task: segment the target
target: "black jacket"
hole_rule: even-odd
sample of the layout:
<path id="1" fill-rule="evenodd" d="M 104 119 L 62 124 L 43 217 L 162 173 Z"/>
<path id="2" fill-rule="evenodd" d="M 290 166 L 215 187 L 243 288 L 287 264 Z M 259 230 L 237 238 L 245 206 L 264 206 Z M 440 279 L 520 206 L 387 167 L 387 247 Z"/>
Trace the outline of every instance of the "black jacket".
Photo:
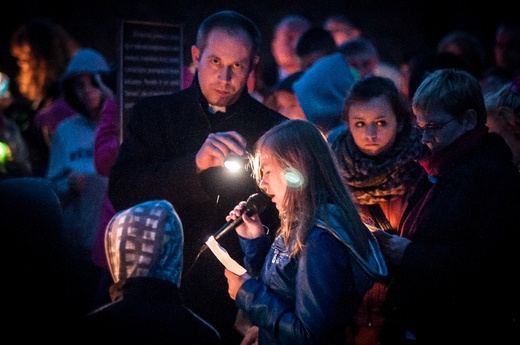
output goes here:
<path id="1" fill-rule="evenodd" d="M 426 344 L 456 344 L 489 343 L 504 344 L 499 337 L 511 338 L 511 334 L 506 335 L 507 325 L 511 323 L 513 308 L 519 302 L 516 284 L 520 273 L 518 216 L 520 209 L 520 175 L 512 163 L 510 150 L 497 134 L 486 134 L 478 145 L 457 160 L 451 162 L 451 168 L 440 176 L 434 185 L 425 177 L 421 180 L 410 199 L 401 224 L 415 224 L 416 229 L 391 282 L 387 295 L 387 306 L 391 320 L 401 319 L 405 327 Z"/>
<path id="2" fill-rule="evenodd" d="M 147 277 L 128 278 L 122 289 L 123 298 L 119 301 L 108 304 L 94 311 L 86 316 L 78 342 L 84 340 L 84 344 L 144 344 L 157 345 L 161 344 L 190 345 L 196 345 L 221 344 L 219 335 L 214 328 L 182 304 L 179 295 L 179 291 L 176 285 L 170 281 Z"/>
<path id="3" fill-rule="evenodd" d="M 235 130 L 247 140 L 247 148 L 251 151 L 256 140 L 266 131 L 286 118 L 265 106 L 244 92 L 236 103 L 227 107 L 227 113 L 210 114 L 196 78 L 190 87 L 174 94 L 157 96 L 142 99 L 133 107 L 124 131 L 124 139 L 121 145 L 118 157 L 109 177 L 109 197 L 117 211 L 147 200 L 164 199 L 172 203 L 180 217 L 184 228 L 184 268 L 186 277 L 180 287 L 186 304 L 216 327 L 224 339 L 227 334 L 223 327 L 235 332 L 232 323 L 237 310 L 227 292 L 227 282 L 223 273 L 223 267 L 208 249 L 197 261 L 192 271 L 189 270 L 205 240 L 225 223 L 225 217 L 234 206 L 258 190 L 249 170 L 232 176 L 225 168 L 211 168 L 197 175 L 195 160 L 196 154 L 210 133 Z M 240 262 L 242 255 L 236 234 L 230 233 L 219 240 L 233 258 Z M 262 221 L 276 230 L 278 220 L 276 208 L 272 202 L 263 214 Z"/>

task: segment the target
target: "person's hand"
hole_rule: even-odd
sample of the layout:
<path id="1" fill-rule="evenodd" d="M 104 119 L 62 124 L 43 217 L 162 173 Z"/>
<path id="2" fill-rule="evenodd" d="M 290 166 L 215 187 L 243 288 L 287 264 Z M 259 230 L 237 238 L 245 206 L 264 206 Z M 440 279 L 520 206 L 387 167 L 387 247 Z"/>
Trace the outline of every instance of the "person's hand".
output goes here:
<path id="1" fill-rule="evenodd" d="M 247 203 L 246 201 L 242 201 L 225 217 L 226 221 L 233 221 L 238 218 L 242 216 L 243 223 L 235 227 L 235 229 L 239 236 L 249 239 L 253 239 L 261 236 L 265 234 L 265 231 L 260 218 L 258 214 L 256 213 L 249 217 L 246 213 L 242 213 Z"/>
<path id="2" fill-rule="evenodd" d="M 224 274 L 228 281 L 228 292 L 231 298 L 234 300 L 236 299 L 236 295 L 239 289 L 245 281 L 251 278 L 250 274 L 244 273 L 243 275 L 239 276 L 235 274 L 227 269 L 225 269 Z"/>
<path id="3" fill-rule="evenodd" d="M 213 167 L 223 166 L 225 159 L 229 152 L 233 152 L 242 157 L 245 153 L 246 141 L 239 133 L 233 131 L 225 132 L 210 133 L 202 146 L 197 153 L 196 158 L 196 163 L 198 171 L 200 172 Z"/>
<path id="4" fill-rule="evenodd" d="M 390 234 L 382 230 L 376 230 L 372 232 L 376 238 L 380 246 L 382 252 L 386 260 L 390 263 L 395 265 L 399 265 L 402 259 L 404 252 L 406 248 L 411 242 L 409 239 L 395 235 Z"/>
<path id="5" fill-rule="evenodd" d="M 258 326 L 252 326 L 247 330 L 245 335 L 243 339 L 240 344 L 241 345 L 258 345 L 258 330 L 259 332 Z"/>

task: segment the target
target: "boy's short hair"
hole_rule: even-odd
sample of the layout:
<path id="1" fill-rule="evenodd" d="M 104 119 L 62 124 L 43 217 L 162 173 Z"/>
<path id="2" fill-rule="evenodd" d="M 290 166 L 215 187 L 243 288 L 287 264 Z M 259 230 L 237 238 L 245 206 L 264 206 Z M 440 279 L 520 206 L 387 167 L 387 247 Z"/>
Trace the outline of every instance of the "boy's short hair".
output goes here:
<path id="1" fill-rule="evenodd" d="M 414 110 L 419 109 L 423 111 L 443 110 L 456 118 L 462 118 L 466 111 L 473 109 L 477 115 L 477 124 L 485 124 L 487 115 L 484 99 L 480 85 L 477 79 L 468 72 L 455 69 L 449 68 L 447 69 L 439 69 L 426 76 L 415 92 L 412 101 L 412 106 Z"/>

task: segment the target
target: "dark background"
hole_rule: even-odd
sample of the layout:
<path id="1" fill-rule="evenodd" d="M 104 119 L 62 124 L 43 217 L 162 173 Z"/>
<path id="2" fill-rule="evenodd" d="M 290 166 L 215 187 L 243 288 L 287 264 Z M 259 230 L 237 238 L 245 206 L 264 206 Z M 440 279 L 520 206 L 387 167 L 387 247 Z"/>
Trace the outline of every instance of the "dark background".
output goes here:
<path id="1" fill-rule="evenodd" d="M 398 64 L 420 50 L 434 48 L 439 39 L 447 32 L 454 29 L 463 29 L 474 33 L 480 38 L 486 50 L 488 63 L 493 62 L 492 47 L 495 28 L 502 19 L 520 18 L 511 5 L 507 6 L 505 0 L 488 1 L 482 5 L 460 0 L 420 1 L 361 0 L 349 1 L 327 0 L 197 0 L 188 1 L 180 0 L 147 1 L 143 0 L 50 0 L 46 1 L 30 0 L 8 1 L 3 3 L 1 14 L 0 39 L 0 69 L 11 75 L 16 69 L 15 61 L 9 54 L 9 40 L 14 29 L 29 18 L 38 16 L 47 17 L 59 23 L 75 37 L 81 45 L 99 50 L 112 62 L 118 61 L 119 24 L 121 20 L 132 20 L 182 24 L 184 29 L 184 46 L 187 54 L 189 46 L 194 42 L 196 30 L 201 21 L 211 13 L 224 9 L 232 9 L 247 15 L 259 25 L 263 36 L 262 59 L 270 58 L 269 45 L 275 23 L 283 16 L 290 13 L 297 13 L 305 16 L 317 24 L 321 24 L 327 15 L 337 12 L 347 15 L 361 28 L 366 36 L 374 40 L 379 50 L 382 59 L 390 63 Z"/>

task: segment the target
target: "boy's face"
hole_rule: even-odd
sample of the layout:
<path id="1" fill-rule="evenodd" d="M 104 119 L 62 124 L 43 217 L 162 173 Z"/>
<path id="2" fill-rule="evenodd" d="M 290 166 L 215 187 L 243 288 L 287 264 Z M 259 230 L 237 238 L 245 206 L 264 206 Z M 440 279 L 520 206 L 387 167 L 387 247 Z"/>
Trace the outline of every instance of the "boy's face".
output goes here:
<path id="1" fill-rule="evenodd" d="M 426 112 L 414 109 L 414 113 L 416 118 L 416 127 L 422 132 L 422 142 L 431 149 L 432 152 L 440 151 L 449 145 L 461 136 L 468 130 L 475 127 L 465 120 L 461 123 L 452 115 L 442 111 L 432 111 Z"/>
<path id="2" fill-rule="evenodd" d="M 252 43 L 248 36 L 244 32 L 232 33 L 222 29 L 218 28 L 211 31 L 208 37 L 206 46 L 202 52 L 195 46 L 192 47 L 192 57 L 195 66 L 198 72 L 198 80 L 203 94 L 210 104 L 218 106 L 227 106 L 236 102 L 245 88 L 250 73 L 254 66 L 258 62 L 258 58 L 251 60 L 251 55 Z"/>

